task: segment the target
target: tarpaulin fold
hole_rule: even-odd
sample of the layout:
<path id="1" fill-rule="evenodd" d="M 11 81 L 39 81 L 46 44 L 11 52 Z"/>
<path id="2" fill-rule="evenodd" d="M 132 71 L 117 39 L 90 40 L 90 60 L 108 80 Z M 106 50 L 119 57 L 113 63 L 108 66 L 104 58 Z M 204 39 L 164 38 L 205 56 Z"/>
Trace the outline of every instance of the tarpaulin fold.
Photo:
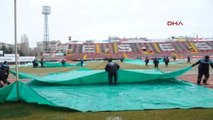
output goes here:
<path id="1" fill-rule="evenodd" d="M 107 73 L 102 70 L 76 70 L 64 73 L 59 73 L 51 74 L 44 76 L 28 75 L 30 74 L 24 73 L 25 74 L 20 73 L 19 76 L 26 78 L 32 79 L 32 82 L 24 83 L 19 81 L 15 82 L 10 85 L 0 89 L 0 102 L 3 103 L 7 101 L 15 101 L 20 100 L 24 101 L 28 103 L 35 103 L 53 106 L 58 107 L 64 107 L 80 111 L 110 111 L 133 110 L 158 109 L 166 109 L 179 108 L 184 109 L 200 107 L 203 108 L 213 108 L 213 89 L 208 88 L 191 83 L 176 79 L 176 78 L 191 69 L 191 67 L 187 67 L 182 69 L 165 73 L 161 71 L 156 69 L 148 70 L 119 70 L 119 74 L 118 85 L 108 85 L 107 81 Z M 17 88 L 19 93 L 17 97 L 17 95 Z"/>

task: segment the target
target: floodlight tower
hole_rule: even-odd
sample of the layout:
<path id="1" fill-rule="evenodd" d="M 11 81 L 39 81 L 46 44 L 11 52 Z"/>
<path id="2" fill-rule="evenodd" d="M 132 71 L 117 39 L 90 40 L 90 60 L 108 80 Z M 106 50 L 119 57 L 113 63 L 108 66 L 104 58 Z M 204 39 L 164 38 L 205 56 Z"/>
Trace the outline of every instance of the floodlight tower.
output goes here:
<path id="1" fill-rule="evenodd" d="M 42 13 L 44 16 L 44 36 L 43 40 L 44 38 L 43 42 L 44 40 L 43 44 L 45 41 L 45 52 L 50 52 L 49 45 L 48 46 L 49 40 L 49 35 L 48 20 L 48 15 L 50 14 L 50 10 L 51 10 L 50 6 L 42 6 Z"/>

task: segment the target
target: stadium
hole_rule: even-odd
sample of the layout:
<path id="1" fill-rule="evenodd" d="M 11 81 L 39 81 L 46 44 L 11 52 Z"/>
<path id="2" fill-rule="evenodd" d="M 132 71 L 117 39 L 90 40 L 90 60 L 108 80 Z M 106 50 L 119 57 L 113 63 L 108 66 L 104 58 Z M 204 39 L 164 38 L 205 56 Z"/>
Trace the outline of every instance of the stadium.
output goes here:
<path id="1" fill-rule="evenodd" d="M 0 6 L 1 11 L 0 15 L 5 17 L 0 22 L 0 120 L 181 120 L 213 120 L 213 56 L 212 17 L 210 14 L 212 1 L 208 0 L 204 1 L 199 0 L 193 1 L 187 1 L 181 0 L 177 1 L 133 0 L 92 0 L 88 1 L 84 0 L 80 0 L 76 1 L 72 0 L 52 1 L 46 0 L 24 0 L 11 2 L 7 0 L 2 0 Z M 43 5 L 43 1 L 51 5 Z M 43 24 L 41 18 L 41 13 L 44 19 Z M 21 42 L 22 43 L 18 43 L 20 34 Z M 14 16 L 10 17 L 13 12 Z M 108 35 L 108 39 L 104 38 Z"/>
<path id="2" fill-rule="evenodd" d="M 0 101 L 4 111 L 9 106 L 14 108 L 17 101 L 21 101 L 20 105 L 27 106 L 36 106 L 36 109 L 50 109 L 46 106 L 51 106 L 56 109 L 56 111 L 63 109 L 66 111 L 76 111 L 87 112 L 89 111 L 97 113 L 91 119 L 98 119 L 96 115 L 100 114 L 103 119 L 128 119 L 135 118 L 130 115 L 125 117 L 123 114 L 146 114 L 146 110 L 152 110 L 165 109 L 161 112 L 172 109 L 176 112 L 183 114 L 183 113 L 177 109 L 188 109 L 195 112 L 200 111 L 201 112 L 209 109 L 208 116 L 211 116 L 212 100 L 212 90 L 213 86 L 211 76 L 207 85 L 196 85 L 197 75 L 197 67 L 191 68 L 191 65 L 205 55 L 208 55 L 212 57 L 212 41 L 194 41 L 160 42 L 137 42 L 128 41 L 123 42 L 103 43 L 95 43 L 69 44 L 65 66 L 63 67 L 60 62 L 44 62 L 44 67 L 33 68 L 31 64 L 19 67 L 19 81 L 15 81 L 14 77 L 16 73 L 14 68 L 11 68 L 11 73 L 8 80 L 13 83 L 0 89 L 1 96 Z M 107 63 L 106 59 L 111 58 L 120 65 L 118 84 L 117 86 L 109 86 L 107 83 L 107 74 L 104 70 L 104 67 Z M 160 59 L 167 55 L 171 59 L 168 67 L 165 67 L 164 63 L 161 59 L 159 69 L 154 69 L 153 64 L 151 59 L 148 67 L 145 66 L 144 59 L 146 56 L 153 57 L 157 57 Z M 191 55 L 192 59 L 192 64 L 186 64 L 186 57 Z M 85 60 L 84 67 L 80 66 L 79 60 Z M 117 115 L 106 115 L 106 111 L 110 111 Z M 77 120 L 78 116 L 82 116 L 78 119 L 83 119 L 82 114 L 80 114 L 72 118 Z M 171 56 L 176 56 L 177 60 L 173 61 Z M 123 62 L 119 61 L 121 57 L 125 58 Z M 9 116 L 3 114 L 3 118 L 9 118 Z M 158 113 L 157 117 L 161 116 L 162 113 Z M 198 119 L 202 119 L 203 118 L 197 115 Z M 194 108 L 206 108 L 204 109 L 192 109 Z M 117 112 L 115 111 L 128 111 L 126 112 Z M 25 114 L 26 110 L 20 113 Z M 180 116 L 173 116 L 174 119 Z"/>
<path id="3" fill-rule="evenodd" d="M 155 57 L 159 57 L 170 56 L 170 57 L 175 56 L 180 59 L 183 59 L 189 56 L 201 58 L 204 54 L 208 55 L 212 55 L 213 47 L 213 43 L 211 39 L 204 39 L 178 40 L 168 41 L 164 40 L 164 42 L 160 42 L 148 41 L 138 39 L 134 40 L 130 39 L 119 39 L 117 40 L 110 40 L 109 39 L 110 43 L 84 43 L 80 44 L 76 43 L 69 44 L 69 46 L 67 52 L 67 59 L 71 60 L 88 59 L 102 59 L 107 58 L 120 59 L 121 57 L 128 58 L 145 58 L 145 56 Z"/>

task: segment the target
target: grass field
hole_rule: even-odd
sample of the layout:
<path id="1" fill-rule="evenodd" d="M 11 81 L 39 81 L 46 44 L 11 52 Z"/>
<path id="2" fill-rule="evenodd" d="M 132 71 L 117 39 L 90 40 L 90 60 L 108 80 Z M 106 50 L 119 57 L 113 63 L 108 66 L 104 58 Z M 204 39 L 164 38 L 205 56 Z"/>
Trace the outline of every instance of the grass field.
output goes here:
<path id="1" fill-rule="evenodd" d="M 0 104 L 0 120 L 213 120 L 213 109 L 182 109 L 160 110 L 152 110 L 130 111 L 124 111 L 112 112 L 108 111 L 104 112 L 79 112 L 68 109 L 61 108 L 57 108 L 46 106 L 34 104 L 29 104 L 21 102 L 8 103 Z M 68 68 L 67 67 L 63 68 L 40 68 L 24 67 L 20 67 L 19 71 L 30 73 L 32 74 L 43 75 L 54 72 L 63 72 L 75 69 L 78 69 L 78 67 Z M 150 65 L 148 68 L 145 66 L 134 65 L 123 63 L 119 63 L 122 69 L 152 69 L 154 65 Z M 169 71 L 174 70 L 188 66 L 190 65 L 184 63 L 182 64 L 170 65 L 166 68 L 164 65 L 160 65 L 160 69 L 164 71 Z M 86 67 L 92 69 L 103 69 L 106 63 L 100 62 L 88 62 Z M 194 74 L 196 77 L 197 69 L 196 67 L 190 71 L 185 74 Z"/>

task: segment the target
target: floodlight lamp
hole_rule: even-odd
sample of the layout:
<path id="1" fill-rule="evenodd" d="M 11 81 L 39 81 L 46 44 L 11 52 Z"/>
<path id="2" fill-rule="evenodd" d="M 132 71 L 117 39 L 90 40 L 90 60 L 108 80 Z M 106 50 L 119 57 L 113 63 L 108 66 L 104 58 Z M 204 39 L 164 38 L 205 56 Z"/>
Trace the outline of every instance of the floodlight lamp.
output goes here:
<path id="1" fill-rule="evenodd" d="M 47 15 L 49 15 L 51 11 L 50 12 L 51 8 L 50 6 L 42 6 L 42 14 Z"/>

